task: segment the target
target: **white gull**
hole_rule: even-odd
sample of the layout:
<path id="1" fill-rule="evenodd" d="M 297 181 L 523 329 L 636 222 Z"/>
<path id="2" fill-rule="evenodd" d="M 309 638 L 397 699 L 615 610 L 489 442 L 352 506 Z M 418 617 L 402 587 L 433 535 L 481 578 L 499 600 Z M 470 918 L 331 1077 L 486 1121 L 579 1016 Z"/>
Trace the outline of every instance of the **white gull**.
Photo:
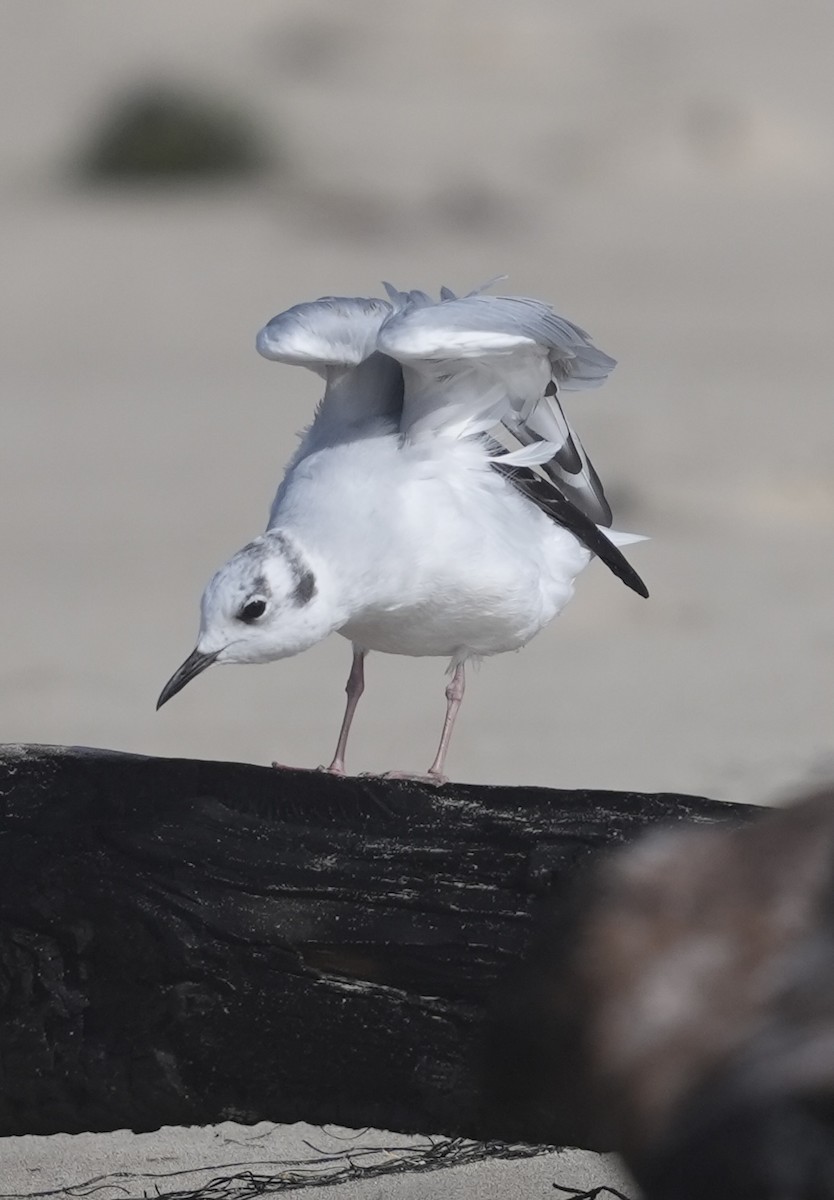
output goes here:
<path id="1" fill-rule="evenodd" d="M 573 595 L 575 579 L 595 554 L 638 595 L 649 593 L 617 547 L 642 538 L 610 530 L 611 514 L 600 481 L 560 405 L 561 392 L 599 385 L 616 365 L 580 329 L 537 300 L 472 293 L 460 299 L 444 287 L 439 303 L 420 291 L 402 293 L 386 284 L 389 299 L 328 297 L 296 306 L 272 319 L 258 335 L 257 348 L 266 358 L 308 367 L 326 380 L 323 398 L 275 496 L 266 532 L 243 548 L 218 571 L 204 590 L 198 646 L 163 688 L 157 708 L 212 663 L 262 663 L 298 654 L 336 631 L 354 644 L 345 713 L 330 771 L 343 775 L 348 734 L 364 684 L 364 661 L 367 651 L 450 658 L 446 719 L 429 778 L 442 783 L 447 749 L 463 693 L 467 660 L 520 648 L 557 615 Z M 518 448 L 509 451 L 495 437 L 496 428 L 513 437 Z"/>

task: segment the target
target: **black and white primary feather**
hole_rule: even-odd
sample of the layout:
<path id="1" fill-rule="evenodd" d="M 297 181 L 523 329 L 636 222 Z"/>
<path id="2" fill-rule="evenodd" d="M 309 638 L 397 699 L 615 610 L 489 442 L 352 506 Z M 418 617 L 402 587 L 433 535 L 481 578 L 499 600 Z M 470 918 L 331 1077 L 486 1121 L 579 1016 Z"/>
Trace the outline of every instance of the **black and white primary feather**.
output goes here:
<path id="1" fill-rule="evenodd" d="M 540 301 L 474 292 L 460 298 L 444 287 L 438 303 L 422 291 L 402 292 L 386 284 L 388 299 L 328 297 L 295 306 L 270 321 L 258 336 L 257 349 L 267 358 L 312 369 L 325 380 L 324 396 L 275 496 L 266 533 L 238 553 L 211 580 L 204 594 L 199 645 L 162 691 L 161 704 L 210 663 L 264 662 L 295 654 L 337 631 L 354 643 L 354 659 L 348 685 L 348 705 L 331 770 L 343 773 L 348 730 L 364 683 L 364 657 L 369 650 L 408 655 L 447 655 L 452 665 L 443 735 L 429 775 L 441 780 L 451 729 L 463 694 L 465 661 L 521 647 L 558 613 L 573 594 L 573 581 L 595 554 L 634 591 L 646 597 L 646 587 L 618 548 L 641 537 L 614 532 L 602 484 L 561 406 L 561 392 L 599 386 L 616 364 L 581 330 Z M 516 449 L 506 449 L 495 433 L 515 439 Z M 300 601 L 299 579 L 308 580 Z"/>

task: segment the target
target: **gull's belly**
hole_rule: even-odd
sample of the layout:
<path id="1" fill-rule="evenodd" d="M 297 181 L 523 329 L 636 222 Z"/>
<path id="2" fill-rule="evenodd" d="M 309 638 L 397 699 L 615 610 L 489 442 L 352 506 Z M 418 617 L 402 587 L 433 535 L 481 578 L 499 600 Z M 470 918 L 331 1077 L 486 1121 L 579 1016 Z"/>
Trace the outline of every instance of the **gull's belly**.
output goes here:
<path id="1" fill-rule="evenodd" d="M 456 588 L 445 580 L 406 601 L 388 605 L 376 603 L 355 614 L 338 632 L 365 649 L 411 656 L 485 656 L 516 649 L 524 645 L 556 615 L 573 594 L 573 579 L 565 577 L 557 581 L 543 577 L 538 570 L 531 570 L 499 585 L 477 587 L 471 577 Z"/>
<path id="2" fill-rule="evenodd" d="M 470 655 L 489 655 L 523 646 L 542 626 L 545 621 L 514 619 L 508 614 L 487 613 L 476 616 L 456 610 L 439 611 L 435 606 L 427 604 L 390 610 L 369 611 L 352 620 L 338 632 L 365 649 L 410 656 L 450 656 L 464 652 Z"/>

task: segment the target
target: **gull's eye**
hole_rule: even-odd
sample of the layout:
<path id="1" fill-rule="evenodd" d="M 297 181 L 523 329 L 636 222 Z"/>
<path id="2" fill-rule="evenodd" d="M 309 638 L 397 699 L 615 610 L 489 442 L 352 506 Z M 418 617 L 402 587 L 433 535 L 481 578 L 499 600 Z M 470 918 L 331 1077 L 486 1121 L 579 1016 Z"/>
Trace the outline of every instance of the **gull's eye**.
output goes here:
<path id="1" fill-rule="evenodd" d="M 264 615 L 267 607 L 266 601 L 263 598 L 257 597 L 246 602 L 237 615 L 239 620 L 248 623 L 254 622 Z"/>

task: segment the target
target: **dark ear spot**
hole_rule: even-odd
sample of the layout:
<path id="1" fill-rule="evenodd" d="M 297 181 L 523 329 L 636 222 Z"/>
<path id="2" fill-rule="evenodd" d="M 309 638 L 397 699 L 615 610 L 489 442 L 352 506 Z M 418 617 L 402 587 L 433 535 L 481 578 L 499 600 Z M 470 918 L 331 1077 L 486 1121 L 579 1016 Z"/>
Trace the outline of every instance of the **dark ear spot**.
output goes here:
<path id="1" fill-rule="evenodd" d="M 297 605 L 302 606 L 309 602 L 316 593 L 316 584 L 315 577 L 312 571 L 308 569 L 303 572 L 299 578 L 292 595 L 293 600 Z"/>

